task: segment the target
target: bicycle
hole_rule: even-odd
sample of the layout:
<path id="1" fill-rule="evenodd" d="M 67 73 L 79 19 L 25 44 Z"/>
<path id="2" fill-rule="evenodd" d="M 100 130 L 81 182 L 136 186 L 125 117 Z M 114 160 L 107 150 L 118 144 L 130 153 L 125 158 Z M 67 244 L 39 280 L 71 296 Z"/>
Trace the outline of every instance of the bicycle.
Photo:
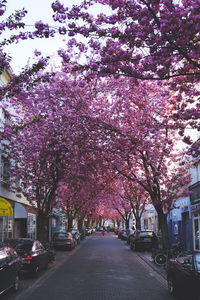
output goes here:
<path id="1" fill-rule="evenodd" d="M 159 266 L 165 266 L 167 262 L 167 251 L 162 249 L 159 249 L 159 250 L 155 255 L 153 258 L 155 264 Z"/>
<path id="2" fill-rule="evenodd" d="M 158 249 L 157 252 L 152 253 L 152 257 L 156 265 L 161 266 L 165 266 L 167 262 L 168 259 L 183 256 L 183 247 L 181 243 L 176 244 L 172 245 L 170 249 L 166 250 L 162 249 Z"/>

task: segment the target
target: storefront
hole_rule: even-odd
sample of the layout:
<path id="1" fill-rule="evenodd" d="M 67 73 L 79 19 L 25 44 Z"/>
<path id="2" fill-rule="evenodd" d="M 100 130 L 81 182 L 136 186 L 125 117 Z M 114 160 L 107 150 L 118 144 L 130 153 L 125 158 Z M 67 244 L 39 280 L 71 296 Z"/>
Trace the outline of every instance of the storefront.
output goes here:
<path id="1" fill-rule="evenodd" d="M 0 241 L 2 241 L 6 238 L 10 238 L 13 237 L 13 203 L 4 198 L 0 197 Z"/>
<path id="2" fill-rule="evenodd" d="M 200 251 L 200 241 L 199 237 L 200 225 L 200 181 L 197 181 L 196 183 L 190 186 L 191 196 L 190 194 L 191 210 L 192 216 L 193 234 L 193 250 L 196 251 Z"/>
<path id="3" fill-rule="evenodd" d="M 0 241 L 4 241 L 7 238 L 28 238 L 35 239 L 36 237 L 36 220 L 37 214 L 36 209 L 30 206 L 24 205 L 21 203 L 16 202 L 0 197 Z"/>
<path id="4" fill-rule="evenodd" d="M 36 219 L 37 215 L 36 214 L 36 210 L 32 207 L 21 203 L 15 202 L 14 207 L 14 237 L 17 238 L 28 238 L 35 239 L 36 237 Z"/>
<path id="5" fill-rule="evenodd" d="M 190 206 L 190 199 L 189 197 L 185 197 L 178 200 L 174 203 L 173 202 L 173 207 L 170 211 L 168 215 L 168 225 L 170 242 L 173 244 L 181 243 L 183 246 L 185 250 L 192 250 L 193 246 L 192 245 L 192 220 Z"/>
<path id="6" fill-rule="evenodd" d="M 199 237 L 200 225 L 200 203 L 196 204 L 191 205 L 192 216 L 193 222 L 193 250 L 196 251 L 200 251 L 200 241 Z"/>

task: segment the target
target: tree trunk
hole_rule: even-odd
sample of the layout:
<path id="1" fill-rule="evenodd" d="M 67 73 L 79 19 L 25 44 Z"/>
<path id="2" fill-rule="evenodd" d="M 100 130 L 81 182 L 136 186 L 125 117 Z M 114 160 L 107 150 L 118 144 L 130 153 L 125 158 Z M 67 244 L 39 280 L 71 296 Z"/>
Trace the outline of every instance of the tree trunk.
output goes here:
<path id="1" fill-rule="evenodd" d="M 137 230 L 141 230 L 141 220 L 139 216 L 137 216 L 136 219 L 136 228 Z"/>
<path id="2" fill-rule="evenodd" d="M 162 245 L 164 249 L 169 249 L 170 247 L 169 236 L 167 220 L 167 214 L 164 214 L 162 209 L 162 205 L 160 204 L 156 205 L 155 207 L 158 214 L 158 218 L 159 228 L 161 230 L 162 236 Z"/>
<path id="3" fill-rule="evenodd" d="M 84 218 L 80 217 L 78 219 L 78 230 L 81 231 L 83 226 L 83 219 Z"/>
<path id="4" fill-rule="evenodd" d="M 67 212 L 68 222 L 68 230 L 70 231 L 72 229 L 73 219 L 71 212 L 69 212 L 71 211 Z"/>
<path id="5" fill-rule="evenodd" d="M 41 213 L 39 213 L 37 217 L 37 239 L 43 243 L 46 243 L 48 240 L 48 217 L 45 215 Z"/>
<path id="6" fill-rule="evenodd" d="M 129 219 L 126 219 L 125 222 L 125 226 L 128 231 L 129 228 Z"/>

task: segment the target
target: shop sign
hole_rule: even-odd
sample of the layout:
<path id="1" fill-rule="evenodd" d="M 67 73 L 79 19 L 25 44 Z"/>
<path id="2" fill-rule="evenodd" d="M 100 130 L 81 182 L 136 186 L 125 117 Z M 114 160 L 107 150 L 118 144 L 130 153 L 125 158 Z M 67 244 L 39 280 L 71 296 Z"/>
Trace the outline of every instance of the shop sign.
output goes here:
<path id="1" fill-rule="evenodd" d="M 0 198 L 0 216 L 13 216 L 13 209 L 10 203 L 5 199 L 1 197 Z"/>

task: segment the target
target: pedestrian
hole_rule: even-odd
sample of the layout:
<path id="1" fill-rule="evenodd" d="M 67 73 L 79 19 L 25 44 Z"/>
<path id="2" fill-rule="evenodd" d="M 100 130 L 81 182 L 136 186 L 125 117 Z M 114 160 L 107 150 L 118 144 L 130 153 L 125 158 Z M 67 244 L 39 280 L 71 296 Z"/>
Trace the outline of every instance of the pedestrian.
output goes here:
<path id="1" fill-rule="evenodd" d="M 103 237 L 105 235 L 105 231 L 103 229 L 102 233 Z"/>

